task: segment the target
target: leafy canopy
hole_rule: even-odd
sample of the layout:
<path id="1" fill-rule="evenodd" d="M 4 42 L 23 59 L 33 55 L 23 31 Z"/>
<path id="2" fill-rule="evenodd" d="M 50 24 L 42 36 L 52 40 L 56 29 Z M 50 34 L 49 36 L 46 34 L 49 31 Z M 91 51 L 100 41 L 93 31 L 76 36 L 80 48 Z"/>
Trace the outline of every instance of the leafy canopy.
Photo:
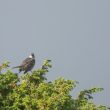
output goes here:
<path id="1" fill-rule="evenodd" d="M 55 80 L 56 81 L 48 82 L 46 76 L 46 75 L 51 67 L 52 67 L 51 62 L 50 60 L 45 60 L 40 68 L 36 70 L 31 73 L 27 73 L 22 75 L 23 76 L 18 76 L 18 74 L 13 73 L 9 68 L 8 64 L 10 63 L 8 62 L 3 63 L 0 67 L 0 70 L 5 69 L 6 69 L 6 72 L 0 74 L 0 110 L 106 110 L 110 109 L 105 106 L 101 105 L 98 105 L 94 104 L 92 94 L 95 93 L 99 92 L 103 90 L 103 88 L 94 88 L 86 90 L 81 91 L 77 97 L 75 98 L 74 98 L 70 95 L 70 91 L 71 91 L 76 87 L 77 83 L 77 81 L 71 80 L 66 80 L 63 78 L 62 77 Z"/>

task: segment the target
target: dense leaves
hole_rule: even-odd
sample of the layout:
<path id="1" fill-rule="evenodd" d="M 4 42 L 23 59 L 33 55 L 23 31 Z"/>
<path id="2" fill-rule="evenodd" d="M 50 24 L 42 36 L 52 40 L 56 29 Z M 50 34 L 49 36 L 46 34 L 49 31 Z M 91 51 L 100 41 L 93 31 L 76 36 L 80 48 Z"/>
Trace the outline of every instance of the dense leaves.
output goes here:
<path id="1" fill-rule="evenodd" d="M 31 73 L 27 73 L 20 76 L 19 75 L 14 73 L 10 70 L 9 69 L 8 63 L 4 63 L 4 64 L 5 65 L 1 66 L 1 70 L 3 69 L 7 69 L 5 73 L 1 73 L 0 76 L 0 110 L 108 110 L 108 108 L 107 107 L 102 105 L 98 106 L 93 102 L 93 98 L 92 94 L 95 93 L 99 92 L 103 90 L 102 88 L 93 88 L 88 90 L 84 90 L 80 92 L 78 96 L 75 98 L 73 98 L 70 94 L 71 90 L 72 90 L 76 87 L 77 83 L 76 81 L 72 80 L 66 80 L 63 78 L 59 78 L 52 82 L 48 82 L 46 76 L 46 75 L 51 67 L 51 61 L 49 60 L 45 60 L 41 67 L 42 68 L 40 68 L 36 70 Z"/>

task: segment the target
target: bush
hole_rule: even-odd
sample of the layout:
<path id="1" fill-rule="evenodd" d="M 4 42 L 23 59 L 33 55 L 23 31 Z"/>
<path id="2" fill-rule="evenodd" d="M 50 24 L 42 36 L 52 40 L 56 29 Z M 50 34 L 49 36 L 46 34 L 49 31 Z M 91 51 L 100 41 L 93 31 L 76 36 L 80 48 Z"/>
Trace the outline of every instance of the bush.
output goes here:
<path id="1" fill-rule="evenodd" d="M 45 77 L 51 67 L 52 67 L 51 62 L 50 60 L 45 60 L 41 68 L 40 68 L 36 70 L 31 73 L 28 73 L 24 74 L 20 77 L 19 78 L 18 74 L 13 73 L 8 67 L 8 63 L 2 64 L 6 66 L 1 66 L 1 70 L 6 68 L 6 72 L 0 74 L 0 110 L 107 110 L 110 108 L 106 108 L 108 107 L 102 105 L 98 106 L 95 103 L 94 105 L 92 94 L 95 93 L 99 92 L 103 90 L 103 88 L 93 88 L 88 90 L 84 90 L 80 92 L 78 96 L 75 98 L 74 98 L 70 95 L 70 91 L 74 89 L 76 87 L 77 83 L 77 81 L 71 80 L 66 80 L 63 78 L 59 78 L 52 82 L 48 82 L 46 77 Z"/>

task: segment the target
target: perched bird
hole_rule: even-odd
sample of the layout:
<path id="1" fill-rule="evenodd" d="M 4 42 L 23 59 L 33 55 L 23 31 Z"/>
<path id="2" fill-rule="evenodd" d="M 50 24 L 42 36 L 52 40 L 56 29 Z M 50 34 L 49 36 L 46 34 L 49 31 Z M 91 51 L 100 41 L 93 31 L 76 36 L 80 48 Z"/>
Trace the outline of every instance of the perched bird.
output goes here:
<path id="1" fill-rule="evenodd" d="M 12 68 L 19 68 L 19 73 L 22 71 L 24 71 L 24 74 L 28 72 L 29 71 L 31 71 L 35 64 L 35 58 L 34 53 L 31 53 L 31 55 L 29 55 L 29 57 L 24 60 L 21 64 L 21 65 L 14 67 Z"/>

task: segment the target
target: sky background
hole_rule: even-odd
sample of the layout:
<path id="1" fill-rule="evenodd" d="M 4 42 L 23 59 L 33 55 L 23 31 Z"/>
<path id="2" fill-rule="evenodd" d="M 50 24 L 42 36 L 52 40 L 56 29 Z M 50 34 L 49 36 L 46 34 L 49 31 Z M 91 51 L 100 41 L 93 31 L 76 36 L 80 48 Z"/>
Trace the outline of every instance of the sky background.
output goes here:
<path id="1" fill-rule="evenodd" d="M 18 65 L 32 52 L 34 52 L 36 57 L 36 65 L 34 69 L 39 68 L 43 60 L 47 58 L 52 60 L 53 67 L 50 71 L 48 75 L 48 80 L 52 80 L 57 79 L 60 75 L 67 79 L 71 79 L 79 81 L 79 83 L 77 87 L 72 93 L 73 96 L 76 96 L 78 91 L 87 88 L 95 87 L 96 86 L 104 88 L 104 91 L 96 95 L 94 99 L 97 104 L 103 104 L 110 105 L 110 85 L 109 87 L 110 81 L 110 0 L 0 0 L 0 62 L 7 60 L 11 62 L 11 67 Z"/>

